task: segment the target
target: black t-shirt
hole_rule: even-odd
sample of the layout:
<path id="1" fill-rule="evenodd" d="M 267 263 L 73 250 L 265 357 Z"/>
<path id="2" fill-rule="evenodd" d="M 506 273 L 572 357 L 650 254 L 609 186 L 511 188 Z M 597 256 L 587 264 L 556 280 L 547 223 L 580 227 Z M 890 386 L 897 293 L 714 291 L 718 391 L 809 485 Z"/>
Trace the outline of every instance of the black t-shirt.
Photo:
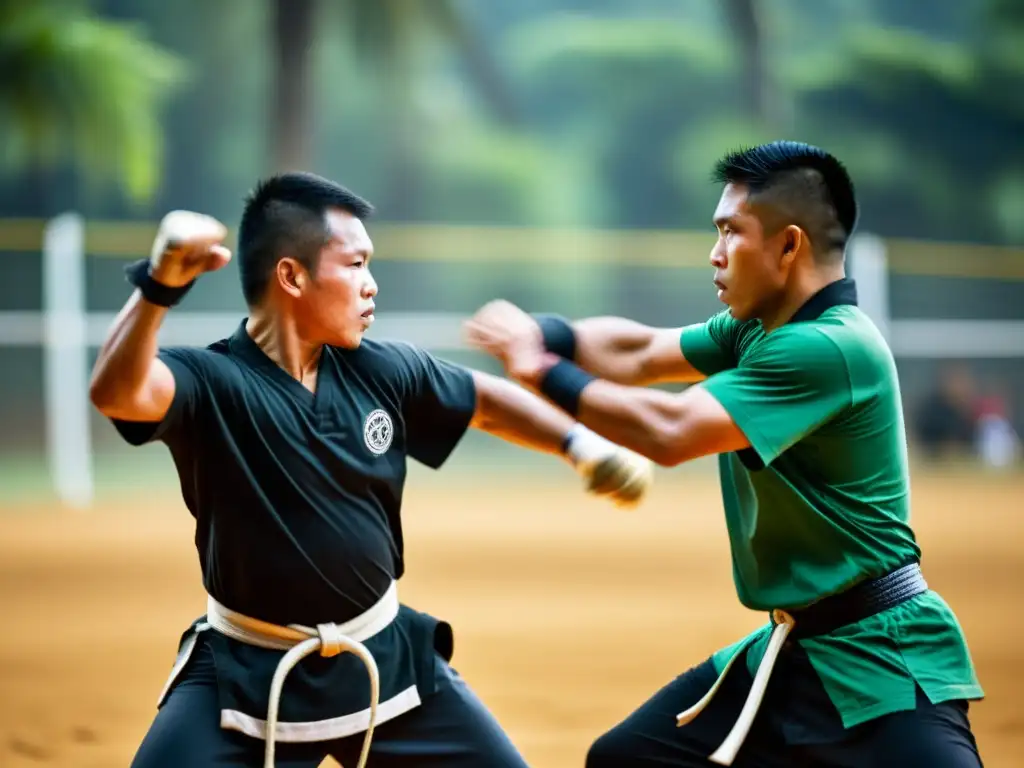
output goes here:
<path id="1" fill-rule="evenodd" d="M 267 357 L 246 332 L 244 321 L 231 337 L 204 348 L 166 348 L 159 355 L 175 375 L 174 401 L 161 423 L 113 421 L 121 435 L 134 446 L 159 439 L 169 447 L 179 475 L 183 499 L 197 522 L 195 539 L 206 590 L 226 607 L 277 624 L 343 622 L 368 609 L 403 572 L 403 542 L 400 515 L 407 456 L 435 469 L 442 465 L 468 428 L 475 406 L 475 388 L 470 372 L 404 343 L 365 340 L 357 350 L 324 347 L 314 394 Z"/>

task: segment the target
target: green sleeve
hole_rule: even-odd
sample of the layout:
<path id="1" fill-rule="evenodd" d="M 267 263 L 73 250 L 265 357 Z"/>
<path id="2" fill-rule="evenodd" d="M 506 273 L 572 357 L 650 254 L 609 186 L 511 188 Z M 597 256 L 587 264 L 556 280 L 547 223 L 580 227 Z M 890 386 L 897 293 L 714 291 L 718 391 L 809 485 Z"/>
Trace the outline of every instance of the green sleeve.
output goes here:
<path id="1" fill-rule="evenodd" d="M 815 329 L 788 332 L 777 332 L 769 336 L 745 356 L 739 366 L 709 378 L 702 386 L 719 401 L 743 433 L 766 466 L 792 446 L 830 420 L 852 403 L 852 390 L 847 364 L 841 350 L 832 339 Z"/>
<path id="2" fill-rule="evenodd" d="M 682 329 L 680 337 L 680 347 L 686 360 L 706 377 L 736 366 L 739 358 L 737 344 L 742 326 L 726 310 L 704 322 L 687 326 Z"/>

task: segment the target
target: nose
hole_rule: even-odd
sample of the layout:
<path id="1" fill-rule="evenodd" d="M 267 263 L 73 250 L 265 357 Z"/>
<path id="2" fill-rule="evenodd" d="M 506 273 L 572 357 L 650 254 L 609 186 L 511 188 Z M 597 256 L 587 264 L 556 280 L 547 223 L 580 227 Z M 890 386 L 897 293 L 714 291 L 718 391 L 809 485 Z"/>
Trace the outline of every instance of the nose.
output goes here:
<path id="1" fill-rule="evenodd" d="M 367 270 L 366 275 L 366 279 L 363 285 L 362 295 L 366 298 L 374 298 L 378 293 L 378 286 L 371 273 Z"/>
<path id="2" fill-rule="evenodd" d="M 711 251 L 709 259 L 711 265 L 717 269 L 725 268 L 726 263 L 726 258 L 724 250 L 719 244 L 716 244 Z"/>

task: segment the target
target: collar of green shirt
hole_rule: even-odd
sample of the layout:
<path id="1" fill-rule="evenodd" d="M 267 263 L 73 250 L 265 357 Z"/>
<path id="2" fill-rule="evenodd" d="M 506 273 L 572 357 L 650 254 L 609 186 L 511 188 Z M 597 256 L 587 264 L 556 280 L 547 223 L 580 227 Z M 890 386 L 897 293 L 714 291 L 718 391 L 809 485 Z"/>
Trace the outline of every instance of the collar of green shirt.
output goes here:
<path id="1" fill-rule="evenodd" d="M 827 285 L 816 293 L 801 306 L 789 321 L 791 323 L 815 320 L 831 307 L 842 305 L 857 305 L 858 301 L 856 283 L 851 278 L 842 278 Z"/>

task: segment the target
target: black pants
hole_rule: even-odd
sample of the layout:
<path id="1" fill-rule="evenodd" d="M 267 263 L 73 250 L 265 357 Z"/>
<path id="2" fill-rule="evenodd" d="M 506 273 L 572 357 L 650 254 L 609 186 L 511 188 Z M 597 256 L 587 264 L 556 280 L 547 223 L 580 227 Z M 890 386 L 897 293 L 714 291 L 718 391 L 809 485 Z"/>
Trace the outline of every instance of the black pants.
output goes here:
<path id="1" fill-rule="evenodd" d="M 919 689 L 916 709 L 884 716 L 845 730 L 803 651 L 787 649 L 780 657 L 753 725 L 732 768 L 978 768 L 982 765 L 967 716 L 968 702 L 955 701 L 932 705 Z M 752 683 L 744 658 L 737 660 L 710 704 L 692 722 L 677 728 L 675 716 L 700 700 L 718 677 L 710 659 L 675 679 L 590 747 L 585 768 L 707 768 L 715 765 L 706 758 L 718 748 L 736 720 Z"/>
<path id="2" fill-rule="evenodd" d="M 435 658 L 438 690 L 414 710 L 375 727 L 369 764 L 377 768 L 440 768 L 526 768 L 525 762 L 490 713 L 457 674 L 439 656 Z M 132 768 L 262 768 L 265 743 L 235 731 L 222 729 L 212 655 L 201 638 L 180 680 L 159 711 L 133 761 Z M 340 740 L 314 743 L 276 743 L 276 768 L 316 768 L 328 754 L 348 768 L 356 765 L 365 734 L 360 733 Z"/>

